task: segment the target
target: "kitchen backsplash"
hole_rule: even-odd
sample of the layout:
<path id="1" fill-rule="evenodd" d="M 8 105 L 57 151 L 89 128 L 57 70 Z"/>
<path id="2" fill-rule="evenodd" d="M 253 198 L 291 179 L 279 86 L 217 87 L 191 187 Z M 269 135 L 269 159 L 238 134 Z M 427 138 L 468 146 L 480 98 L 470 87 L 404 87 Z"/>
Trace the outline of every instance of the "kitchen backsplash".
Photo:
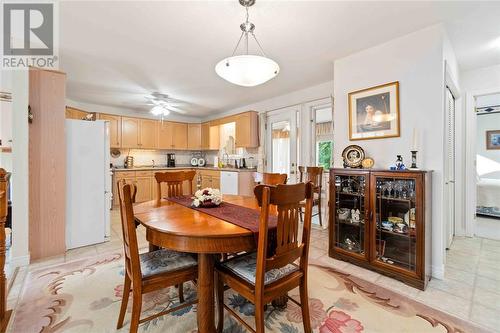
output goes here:
<path id="1" fill-rule="evenodd" d="M 193 156 L 200 156 L 200 153 L 201 152 L 189 151 L 152 150 L 130 149 L 120 149 L 120 156 L 116 158 L 111 156 L 111 163 L 115 166 L 120 167 L 124 165 L 125 158 L 128 154 L 134 157 L 134 165 L 139 166 L 152 165 L 154 160 L 155 165 L 165 165 L 167 162 L 167 153 L 175 153 L 176 161 L 176 165 L 189 165 L 190 161 Z M 254 158 L 254 165 L 257 166 L 261 165 L 262 158 L 260 158 L 259 149 L 238 149 L 237 154 L 229 156 L 230 159 L 241 158 Z M 223 158 L 222 153 L 218 151 L 206 151 L 201 153 L 201 154 L 205 159 L 208 166 L 213 166 L 215 157 Z"/>

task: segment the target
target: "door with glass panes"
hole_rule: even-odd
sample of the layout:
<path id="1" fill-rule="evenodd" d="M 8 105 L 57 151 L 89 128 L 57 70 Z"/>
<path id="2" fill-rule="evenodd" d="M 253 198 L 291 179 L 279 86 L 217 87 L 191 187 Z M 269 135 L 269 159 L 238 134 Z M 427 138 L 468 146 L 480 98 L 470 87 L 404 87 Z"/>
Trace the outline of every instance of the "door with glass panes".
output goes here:
<path id="1" fill-rule="evenodd" d="M 355 171 L 351 172 L 347 171 L 335 172 L 334 180 L 330 184 L 333 195 L 331 199 L 332 211 L 336 218 L 329 220 L 333 221 L 332 231 L 334 251 L 346 255 L 353 256 L 361 260 L 369 261 L 369 237 L 370 230 L 369 201 L 369 173 L 365 171 Z"/>
<path id="2" fill-rule="evenodd" d="M 423 256 L 418 254 L 423 250 L 423 241 L 416 236 L 423 234 L 422 216 L 423 210 L 422 190 L 423 176 L 418 174 L 405 173 L 397 176 L 393 173 L 375 172 L 371 176 L 371 189 L 372 194 L 371 203 L 372 216 L 371 249 L 370 261 L 374 265 L 416 277 L 421 275 L 421 261 Z"/>

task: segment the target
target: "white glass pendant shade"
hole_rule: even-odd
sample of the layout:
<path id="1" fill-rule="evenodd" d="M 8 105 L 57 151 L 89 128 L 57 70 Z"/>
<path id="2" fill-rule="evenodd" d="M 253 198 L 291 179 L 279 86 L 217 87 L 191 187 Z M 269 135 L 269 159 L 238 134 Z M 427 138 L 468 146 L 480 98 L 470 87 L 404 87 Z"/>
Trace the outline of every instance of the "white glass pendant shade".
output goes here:
<path id="1" fill-rule="evenodd" d="M 216 65 L 215 70 L 218 75 L 229 82 L 240 86 L 251 87 L 262 84 L 268 81 L 278 75 L 280 69 L 278 64 L 271 59 L 262 56 L 254 55 L 240 55 L 238 56 L 233 56 L 222 60 Z"/>

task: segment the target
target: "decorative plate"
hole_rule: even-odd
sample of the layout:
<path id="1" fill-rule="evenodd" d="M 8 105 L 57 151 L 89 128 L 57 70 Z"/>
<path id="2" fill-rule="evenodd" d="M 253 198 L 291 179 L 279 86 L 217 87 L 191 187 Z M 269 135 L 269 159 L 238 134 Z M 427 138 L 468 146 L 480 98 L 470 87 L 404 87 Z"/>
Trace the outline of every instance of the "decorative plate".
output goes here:
<path id="1" fill-rule="evenodd" d="M 198 158 L 194 157 L 190 160 L 190 164 L 193 166 L 198 166 Z"/>
<path id="2" fill-rule="evenodd" d="M 365 155 L 364 151 L 360 146 L 356 145 L 350 145 L 345 148 L 342 153 L 343 161 L 344 159 L 344 164 L 348 167 L 355 168 L 360 166 L 365 157 Z"/>
<path id="3" fill-rule="evenodd" d="M 198 158 L 197 163 L 197 165 L 201 167 L 205 166 L 206 162 L 204 158 Z"/>
<path id="4" fill-rule="evenodd" d="M 374 165 L 374 161 L 373 159 L 368 157 L 368 158 L 363 159 L 361 164 L 362 164 L 363 169 L 364 168 L 368 168 L 368 169 L 373 167 Z"/>

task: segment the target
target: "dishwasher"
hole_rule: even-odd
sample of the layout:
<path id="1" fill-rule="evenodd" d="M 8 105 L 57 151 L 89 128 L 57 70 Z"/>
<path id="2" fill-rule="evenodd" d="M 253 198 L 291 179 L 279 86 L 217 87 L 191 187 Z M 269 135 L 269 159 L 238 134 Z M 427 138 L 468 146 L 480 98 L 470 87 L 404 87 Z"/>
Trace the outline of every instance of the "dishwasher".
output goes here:
<path id="1" fill-rule="evenodd" d="M 226 171 L 221 171 L 220 176 L 220 186 L 221 194 L 239 195 L 238 194 L 238 172 Z"/>

